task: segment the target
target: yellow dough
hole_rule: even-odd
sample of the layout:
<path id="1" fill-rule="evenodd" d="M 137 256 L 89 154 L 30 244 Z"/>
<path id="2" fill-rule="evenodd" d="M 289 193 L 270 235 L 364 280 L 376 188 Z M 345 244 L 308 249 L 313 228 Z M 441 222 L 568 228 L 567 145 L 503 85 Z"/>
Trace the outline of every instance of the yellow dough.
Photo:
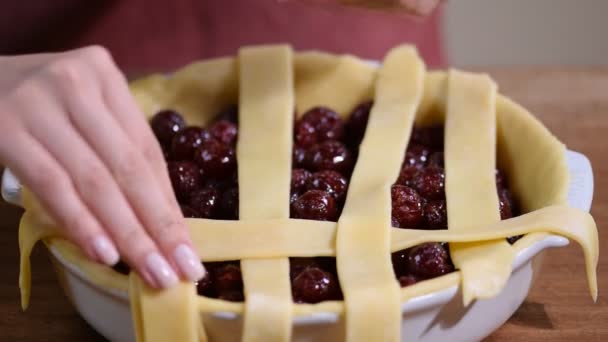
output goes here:
<path id="1" fill-rule="evenodd" d="M 205 331 L 218 331 L 217 320 L 200 319 L 215 312 L 232 312 L 242 316 L 243 341 L 289 341 L 292 337 L 293 318 L 324 312 L 343 314 L 346 321 L 345 335 L 349 341 L 398 341 L 402 316 L 399 306 L 410 298 L 459 285 L 463 286 L 463 299 L 486 298 L 500 290 L 510 272 L 513 255 L 552 232 L 576 240 L 584 251 L 590 294 L 597 298 L 596 269 L 599 255 L 597 229 L 590 214 L 566 206 L 568 179 L 564 145 L 524 108 L 497 94 L 495 86 L 486 76 L 456 72 L 427 72 L 413 48 L 405 46 L 392 49 L 380 70 L 352 56 L 340 56 L 319 52 L 293 53 L 288 46 L 265 46 L 240 49 L 238 58 L 228 57 L 193 63 L 170 75 L 151 75 L 130 84 L 134 97 L 148 118 L 164 107 L 179 110 L 190 125 L 205 125 L 217 113 L 232 104 L 239 104 L 239 136 L 237 150 L 240 202 L 240 221 L 187 219 L 194 246 L 205 261 L 241 260 L 245 291 L 244 304 L 197 296 L 193 285 L 182 283 L 169 291 L 153 291 L 135 275 L 125 276 L 86 259 L 77 247 L 63 239 L 59 229 L 27 189 L 22 193 L 25 210 L 19 229 L 21 260 L 20 284 L 23 308 L 28 307 L 31 285 L 29 256 L 35 243 L 40 239 L 63 259 L 81 270 L 87 279 L 100 287 L 129 291 L 138 341 L 178 340 L 183 341 L 206 340 Z M 289 219 L 289 199 L 294 106 L 300 114 L 318 104 L 336 109 L 343 118 L 358 104 L 373 98 L 375 102 L 339 223 Z M 446 124 L 446 194 L 449 230 L 419 230 L 390 228 L 390 186 L 396 180 L 413 122 L 421 125 Z M 308 304 L 292 304 L 288 257 L 335 256 L 345 300 Z M 451 242 L 455 264 L 463 270 L 400 289 L 394 277 L 389 253 L 431 241 Z M 525 214 L 499 222 L 498 201 L 493 176 L 495 164 L 506 172 Z M 528 234 L 511 247 L 504 242 L 505 236 Z"/>
<path id="2" fill-rule="evenodd" d="M 292 52 L 288 46 L 271 46 L 259 48 L 242 48 L 239 53 L 240 90 L 239 95 L 239 137 L 237 145 L 237 151 L 239 187 L 239 219 L 244 221 L 252 219 L 289 219 L 289 209 L 294 101 L 294 90 Z M 241 263 L 246 302 L 244 320 L 243 341 L 271 342 L 289 341 L 291 337 L 292 305 L 291 286 L 289 278 L 289 259 L 282 258 L 243 259 Z"/>
<path id="3" fill-rule="evenodd" d="M 448 229 L 462 231 L 477 226 L 486 226 L 500 220 L 499 202 L 495 179 L 496 153 L 496 118 L 495 103 L 497 87 L 490 77 L 452 70 L 448 77 L 448 94 L 445 131 L 445 184 L 448 222 Z M 462 274 L 462 289 L 464 306 L 469 305 L 471 301 L 477 298 L 486 299 L 496 296 L 504 287 L 511 273 L 511 267 L 515 254 L 513 248 L 503 239 L 481 243 L 455 243 L 450 245 L 450 253 L 455 266 Z"/>
<path id="4" fill-rule="evenodd" d="M 350 183 L 344 208 L 338 223 L 336 247 L 337 267 L 346 306 L 346 340 L 351 341 L 399 341 L 401 322 L 399 285 L 395 279 L 390 256 L 391 201 L 390 188 L 397 178 L 405 150 L 414 121 L 415 113 L 422 96 L 425 70 L 424 65 L 413 48 L 403 47 L 392 50 L 387 56 L 379 73 L 374 104 L 371 110 L 365 136 L 361 144 L 359 156 Z"/>
<path id="5" fill-rule="evenodd" d="M 197 295 L 194 284 L 182 282 L 174 287 L 161 291 L 153 289 L 146 285 L 136 273 L 132 272 L 129 276 L 131 307 L 135 333 L 137 341 L 161 342 L 168 341 L 193 342 L 206 341 L 204 335 L 199 337 L 200 323 L 198 316 L 198 308 L 195 300 Z"/>

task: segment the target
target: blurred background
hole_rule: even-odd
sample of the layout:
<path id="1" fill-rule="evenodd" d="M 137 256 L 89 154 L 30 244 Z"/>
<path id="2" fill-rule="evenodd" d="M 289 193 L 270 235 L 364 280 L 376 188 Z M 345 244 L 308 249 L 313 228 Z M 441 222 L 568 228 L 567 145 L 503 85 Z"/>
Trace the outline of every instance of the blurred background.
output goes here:
<path id="1" fill-rule="evenodd" d="M 608 65 L 608 0 L 508 0 L 454 0 L 448 1 L 444 19 L 443 31 L 450 63 L 457 66 L 522 65 Z"/>
<path id="2" fill-rule="evenodd" d="M 356 6 L 338 6 L 338 2 L 370 7 L 400 3 L 396 0 L 235 0 L 212 1 L 188 0 L 163 1 L 159 0 L 92 0 L 88 1 L 74 0 L 32 1 L 4 0 L 0 18 L 0 54 L 15 54 L 48 51 L 59 51 L 96 43 L 108 47 L 123 70 L 171 70 L 193 60 L 234 54 L 240 45 L 289 42 L 297 49 L 319 49 L 339 53 L 350 53 L 369 59 L 381 59 L 389 48 L 404 42 L 415 43 L 430 67 L 458 66 L 463 67 L 520 65 L 585 66 L 608 65 L 608 0 L 444 0 L 439 8 L 422 21 L 405 15 L 364 9 Z"/>

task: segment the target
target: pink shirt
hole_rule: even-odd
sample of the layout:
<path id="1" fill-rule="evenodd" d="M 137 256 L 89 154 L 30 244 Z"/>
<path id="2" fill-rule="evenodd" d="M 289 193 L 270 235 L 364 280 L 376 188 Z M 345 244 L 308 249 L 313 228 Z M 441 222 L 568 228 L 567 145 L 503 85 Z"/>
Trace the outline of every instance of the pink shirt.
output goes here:
<path id="1" fill-rule="evenodd" d="M 314 5 L 296 0 L 283 1 L 271 0 L 140 0 L 95 2 L 75 0 L 56 0 L 52 1 L 11 1 L 4 5 L 10 7 L 0 13 L 0 53 L 17 53 L 67 49 L 90 44 L 101 44 L 110 49 L 117 63 L 125 70 L 147 71 L 157 69 L 170 70 L 193 60 L 234 54 L 241 45 L 276 43 L 289 43 L 299 50 L 318 49 L 338 53 L 348 53 L 371 59 L 381 59 L 389 48 L 402 43 L 414 43 L 430 68 L 444 66 L 445 60 L 440 29 L 442 8 L 438 8 L 431 16 L 421 19 L 405 15 L 332 5 Z"/>

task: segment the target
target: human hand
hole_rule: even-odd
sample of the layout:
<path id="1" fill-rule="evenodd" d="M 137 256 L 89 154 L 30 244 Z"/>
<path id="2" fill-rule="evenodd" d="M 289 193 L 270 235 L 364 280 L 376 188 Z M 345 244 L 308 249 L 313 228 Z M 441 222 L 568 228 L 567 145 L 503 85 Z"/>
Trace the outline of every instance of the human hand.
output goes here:
<path id="1" fill-rule="evenodd" d="M 109 53 L 101 47 L 94 46 L 61 53 L 0 57 L 0 163 L 9 167 L 40 201 L 66 237 L 79 246 L 89 259 L 109 265 L 116 264 L 120 256 L 150 285 L 157 288 L 169 287 L 177 283 L 179 277 L 195 282 L 203 277 L 205 271 L 191 244 L 188 230 L 172 190 L 162 152 L 145 118 L 133 100 L 125 78 L 115 65 Z"/>

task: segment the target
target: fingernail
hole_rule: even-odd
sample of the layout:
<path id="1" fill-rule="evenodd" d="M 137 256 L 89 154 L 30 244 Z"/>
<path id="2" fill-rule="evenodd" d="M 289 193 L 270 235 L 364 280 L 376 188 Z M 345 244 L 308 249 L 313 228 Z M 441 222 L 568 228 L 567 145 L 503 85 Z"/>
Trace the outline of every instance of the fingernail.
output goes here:
<path id="1" fill-rule="evenodd" d="M 201 279 L 205 274 L 205 270 L 201 262 L 197 257 L 193 250 L 188 246 L 184 244 L 180 244 L 174 251 L 175 261 L 181 270 L 184 275 L 191 281 L 197 281 Z"/>
<path id="2" fill-rule="evenodd" d="M 177 276 L 163 256 L 156 252 L 154 252 L 149 254 L 146 258 L 146 265 L 147 269 L 161 287 L 166 288 L 171 287 L 177 284 L 178 280 Z"/>
<path id="3" fill-rule="evenodd" d="M 96 254 L 100 261 L 110 266 L 116 264 L 119 260 L 120 256 L 113 243 L 105 236 L 101 235 L 94 238 L 93 243 L 93 247 Z"/>

